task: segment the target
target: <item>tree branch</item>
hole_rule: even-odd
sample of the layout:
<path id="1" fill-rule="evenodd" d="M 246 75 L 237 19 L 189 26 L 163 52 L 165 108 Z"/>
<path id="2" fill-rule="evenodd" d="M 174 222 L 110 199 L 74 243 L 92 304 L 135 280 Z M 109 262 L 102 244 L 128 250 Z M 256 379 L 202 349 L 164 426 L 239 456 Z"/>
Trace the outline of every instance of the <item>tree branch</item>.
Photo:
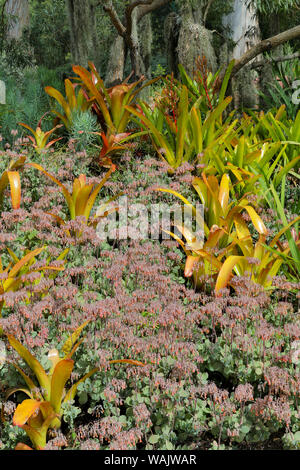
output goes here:
<path id="1" fill-rule="evenodd" d="M 151 5 L 153 0 L 135 0 L 127 6 L 126 11 L 126 16 L 131 16 L 132 13 L 135 8 L 140 6 L 147 5 L 145 6 Z"/>
<path id="2" fill-rule="evenodd" d="M 207 18 L 207 17 L 210 9 L 212 5 L 212 3 L 216 0 L 209 0 L 204 13 L 203 19 L 203 23 L 205 26 Z"/>
<path id="3" fill-rule="evenodd" d="M 110 17 L 113 24 L 117 30 L 119 34 L 123 37 L 125 37 L 126 33 L 126 29 L 122 23 L 113 5 L 111 0 L 104 0 L 104 4 L 103 7 L 104 11 L 108 13 Z"/>
<path id="4" fill-rule="evenodd" d="M 135 9 L 136 8 L 143 5 L 150 5 L 152 2 L 152 0 L 132 0 L 130 4 L 126 7 L 125 11 L 126 25 L 126 34 L 128 38 L 130 38 L 132 33 L 133 23 L 133 13 Z"/>
<path id="5" fill-rule="evenodd" d="M 252 68 L 254 69 L 262 67 L 267 64 L 276 63 L 292 60 L 299 58 L 300 58 L 300 52 L 299 52 L 285 56 L 280 57 L 276 57 L 269 59 L 262 60 L 258 62 L 253 63 L 251 67 Z"/>
<path id="6" fill-rule="evenodd" d="M 138 22 L 147 14 L 163 6 L 164 6 L 172 0 L 151 0 L 153 1 L 149 4 L 144 5 L 146 6 L 141 6 L 138 8 L 137 19 Z"/>
<path id="7" fill-rule="evenodd" d="M 271 50 L 286 42 L 300 37 L 300 25 L 285 31 L 277 35 L 262 41 L 257 44 L 250 49 L 244 54 L 242 55 L 240 59 L 236 60 L 235 64 L 233 68 L 232 75 L 233 76 L 239 72 L 243 67 L 260 54 L 267 51 Z"/>

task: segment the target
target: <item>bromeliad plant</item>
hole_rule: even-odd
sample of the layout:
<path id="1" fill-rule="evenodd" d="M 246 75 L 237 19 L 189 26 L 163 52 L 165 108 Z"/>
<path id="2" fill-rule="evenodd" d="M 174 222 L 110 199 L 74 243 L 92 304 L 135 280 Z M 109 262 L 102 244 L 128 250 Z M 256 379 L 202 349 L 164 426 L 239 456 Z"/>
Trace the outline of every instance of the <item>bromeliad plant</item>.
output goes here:
<path id="1" fill-rule="evenodd" d="M 87 184 L 86 179 L 86 175 L 82 174 L 74 180 L 73 184 L 72 193 L 70 193 L 64 184 L 63 184 L 56 178 L 44 169 L 41 165 L 34 163 L 30 163 L 29 165 L 35 168 L 44 174 L 57 184 L 61 190 L 63 194 L 67 204 L 69 212 L 70 220 L 74 220 L 78 217 L 83 217 L 86 225 L 94 223 L 96 220 L 89 221 L 90 215 L 98 194 L 116 168 L 113 164 L 109 170 L 103 178 L 100 183 L 95 186 L 92 184 Z M 103 216 L 107 216 L 109 212 L 104 210 L 108 205 L 120 195 L 111 198 L 102 206 L 103 210 L 102 215 Z M 49 214 L 61 225 L 65 225 L 65 221 L 57 215 Z M 76 236 L 80 236 L 80 232 L 76 231 Z M 98 212 L 98 217 L 101 216 Z M 70 235 L 69 231 L 66 232 Z"/>
<path id="2" fill-rule="evenodd" d="M 44 132 L 41 127 L 43 119 L 47 113 L 39 120 L 36 130 L 35 130 L 25 123 L 19 122 L 19 124 L 31 132 L 33 136 L 28 136 L 35 150 L 39 155 L 43 151 L 48 149 L 56 143 L 62 139 L 62 137 L 54 139 L 49 142 L 48 141 L 50 137 L 58 128 L 62 127 L 62 125 L 57 125 L 49 131 Z"/>
<path id="3" fill-rule="evenodd" d="M 236 214 L 234 220 L 237 235 L 236 244 L 242 254 L 236 254 L 228 256 L 222 265 L 217 278 L 215 289 L 216 294 L 219 295 L 221 290 L 228 286 L 234 274 L 238 276 L 248 276 L 251 281 L 260 285 L 267 289 L 271 288 L 274 276 L 276 276 L 283 263 L 289 264 L 291 260 L 289 256 L 291 248 L 287 243 L 283 245 L 280 241 L 281 236 L 285 234 L 292 226 L 300 220 L 299 217 L 286 226 L 274 237 L 272 241 L 266 244 L 266 234 L 261 233 L 257 242 L 253 243 L 251 235 L 245 222 L 238 213 Z M 295 245 L 298 252 L 298 274 L 299 276 L 300 242 L 299 237 L 295 240 Z"/>
<path id="4" fill-rule="evenodd" d="M 222 174 L 229 170 L 235 181 L 234 188 L 237 193 L 241 195 L 248 192 L 256 193 L 260 198 L 263 191 L 267 189 L 267 185 L 272 181 L 276 189 L 289 172 L 291 172 L 300 160 L 300 155 L 290 162 L 284 163 L 284 155 L 287 145 L 280 142 L 273 143 L 267 142 L 259 142 L 252 144 L 243 134 L 239 139 L 236 145 L 234 141 L 226 143 L 227 147 L 223 161 L 219 158 L 214 160 L 215 173 Z"/>
<path id="5" fill-rule="evenodd" d="M 178 67 L 182 84 L 188 88 L 190 100 L 193 104 L 197 103 L 197 105 L 202 112 L 206 114 L 209 111 L 211 111 L 216 108 L 218 104 L 224 100 L 231 74 L 235 61 L 231 61 L 226 70 L 222 80 L 221 77 L 222 67 L 214 74 L 208 70 L 206 58 L 204 57 L 196 59 L 196 70 L 194 71 L 193 78 L 188 75 L 184 67 L 180 63 Z"/>
<path id="6" fill-rule="evenodd" d="M 28 301 L 30 302 L 32 282 L 26 281 L 26 275 L 33 273 L 40 273 L 40 277 L 34 281 L 34 284 L 38 284 L 44 276 L 44 271 L 53 271 L 52 276 L 59 272 L 64 270 L 64 265 L 60 266 L 50 265 L 50 258 L 48 258 L 43 267 L 36 267 L 37 257 L 46 247 L 41 248 L 38 248 L 32 251 L 25 252 L 25 254 L 22 258 L 18 258 L 14 252 L 7 247 L 8 253 L 12 261 L 4 268 L 0 257 L 0 272 L 1 276 L 0 285 L 0 318 L 4 305 L 5 307 L 5 294 L 8 292 L 15 292 L 24 287 L 26 288 L 26 293 Z M 63 261 L 69 250 L 67 248 L 55 261 Z M 2 334 L 2 330 L 0 327 L 0 334 Z"/>
<path id="7" fill-rule="evenodd" d="M 213 151 L 216 155 L 223 148 L 226 140 L 233 140 L 233 131 L 236 121 L 230 123 L 231 115 L 226 123 L 222 124 L 222 114 L 233 98 L 229 97 L 225 99 L 212 111 L 207 114 L 203 121 L 200 110 L 196 104 L 189 110 L 189 100 L 187 87 L 183 85 L 180 91 L 180 96 L 177 110 L 175 114 L 166 114 L 163 110 L 159 109 L 152 115 L 152 109 L 140 102 L 141 112 L 130 106 L 126 106 L 126 109 L 139 119 L 139 123 L 150 132 L 154 146 L 159 156 L 168 163 L 171 168 L 176 169 L 185 162 L 197 159 L 199 163 L 206 163 L 211 159 L 210 154 Z"/>
<path id="8" fill-rule="evenodd" d="M 203 173 L 201 178 L 195 178 L 193 182 L 193 187 L 196 190 L 205 209 L 204 221 L 201 221 L 203 226 L 205 242 L 196 238 L 185 225 L 184 221 L 179 223 L 174 222 L 176 227 L 186 241 L 184 241 L 173 233 L 168 232 L 171 236 L 177 240 L 184 250 L 187 256 L 184 273 L 186 277 L 194 276 L 195 282 L 199 284 L 200 275 L 208 275 L 215 279 L 222 266 L 222 260 L 224 256 L 228 256 L 234 252 L 237 243 L 234 228 L 235 218 L 237 214 L 241 214 L 246 211 L 257 232 L 266 236 L 267 230 L 263 222 L 252 205 L 250 205 L 246 197 L 244 197 L 238 201 L 229 202 L 230 197 L 231 185 L 230 177 L 226 174 L 222 177 L 220 184 L 215 176 L 211 175 L 207 176 Z M 159 191 L 170 193 L 179 198 L 186 206 L 190 208 L 193 214 L 197 213 L 196 208 L 178 192 L 167 189 L 159 188 Z"/>
<path id="9" fill-rule="evenodd" d="M 294 119 L 288 119 L 286 115 L 286 109 L 284 104 L 277 110 L 276 114 L 270 111 L 265 115 L 262 111 L 259 116 L 253 114 L 253 117 L 257 124 L 255 131 L 258 135 L 261 135 L 263 139 L 271 139 L 274 143 L 281 142 L 288 145 L 287 146 L 284 153 L 284 157 L 286 158 L 285 164 L 292 162 L 295 158 L 299 156 L 300 136 L 300 110 Z M 299 166 L 299 162 L 296 167 L 298 170 Z"/>
<path id="10" fill-rule="evenodd" d="M 129 123 L 131 119 L 131 115 L 126 108 L 126 105 L 132 104 L 133 106 L 136 97 L 144 88 L 154 83 L 157 79 L 149 81 L 139 88 L 139 86 L 144 79 L 144 77 L 134 83 L 128 84 L 129 77 L 123 82 L 110 88 L 106 88 L 103 81 L 98 73 L 94 64 L 89 62 L 90 71 L 81 66 L 73 66 L 73 71 L 79 78 L 76 79 L 84 91 L 86 97 L 92 104 L 92 109 L 96 114 L 103 131 L 108 136 L 112 134 L 117 135 L 126 132 Z"/>
<path id="11" fill-rule="evenodd" d="M 75 78 L 81 87 L 86 98 L 92 105 L 92 110 L 96 115 L 101 126 L 102 130 L 101 136 L 103 141 L 103 145 L 100 156 L 100 161 L 105 159 L 107 155 L 118 150 L 123 150 L 128 147 L 119 145 L 129 138 L 130 133 L 127 133 L 129 124 L 132 119 L 132 113 L 125 107 L 130 104 L 135 110 L 136 106 L 135 100 L 139 93 L 146 87 L 158 80 L 159 78 L 147 81 L 144 85 L 140 86 L 145 77 L 133 83 L 128 83 L 130 76 L 123 82 L 110 88 L 106 88 L 94 64 L 89 62 L 90 71 L 81 66 L 74 66 L 73 71 L 78 77 Z"/>
<path id="12" fill-rule="evenodd" d="M 50 96 L 55 99 L 62 109 L 62 113 L 55 109 L 54 108 L 51 112 L 56 115 L 58 120 L 62 122 L 69 131 L 72 127 L 73 121 L 74 116 L 79 112 L 83 112 L 89 110 L 92 103 L 86 99 L 86 95 L 81 88 L 76 95 L 76 88 L 77 84 L 73 84 L 69 79 L 65 79 L 65 89 L 66 97 L 64 97 L 59 91 L 54 88 L 49 86 L 45 88 L 46 93 Z"/>
<path id="13" fill-rule="evenodd" d="M 138 134 L 131 135 L 131 133 L 123 133 L 114 135 L 113 134 L 106 136 L 104 132 L 100 132 L 102 133 L 95 133 L 100 136 L 102 140 L 102 148 L 99 155 L 99 163 L 101 166 L 110 168 L 113 164 L 113 163 L 110 157 L 116 153 L 123 151 L 131 147 L 133 145 L 126 143 L 130 140 L 136 137 L 143 134 L 142 132 Z"/>
<path id="14" fill-rule="evenodd" d="M 36 377 L 38 385 L 15 363 L 13 363 L 14 367 L 19 371 L 28 388 L 23 387 L 15 388 L 8 391 L 7 398 L 14 393 L 19 391 L 24 393 L 30 398 L 23 401 L 16 409 L 13 418 L 13 424 L 24 429 L 31 441 L 35 449 L 40 450 L 45 448 L 47 441 L 47 433 L 49 429 L 56 429 L 60 428 L 63 415 L 63 405 L 73 400 L 77 392 L 78 386 L 94 374 L 99 371 L 99 368 L 93 368 L 66 391 L 66 384 L 70 380 L 74 365 L 73 355 L 84 339 L 78 340 L 82 331 L 89 322 L 85 322 L 74 332 L 64 344 L 62 348 L 62 353 L 63 357 L 61 358 L 57 349 L 50 350 L 47 357 L 51 363 L 51 368 L 47 373 L 38 360 L 18 341 L 12 335 L 6 335 L 10 344 L 27 364 Z M 125 363 L 137 366 L 145 366 L 141 362 L 129 359 L 123 359 L 109 361 L 110 364 L 121 363 Z"/>

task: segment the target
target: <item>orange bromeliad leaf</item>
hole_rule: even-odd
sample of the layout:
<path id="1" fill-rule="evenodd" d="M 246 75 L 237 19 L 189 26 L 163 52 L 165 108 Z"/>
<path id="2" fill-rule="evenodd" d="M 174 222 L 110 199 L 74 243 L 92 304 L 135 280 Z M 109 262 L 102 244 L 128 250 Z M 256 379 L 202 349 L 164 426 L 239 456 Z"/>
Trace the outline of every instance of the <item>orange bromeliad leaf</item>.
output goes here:
<path id="1" fill-rule="evenodd" d="M 185 277 L 191 277 L 193 274 L 195 265 L 195 263 L 196 265 L 200 258 L 199 256 L 192 256 L 192 255 L 187 257 L 185 267 L 184 273 Z"/>
<path id="2" fill-rule="evenodd" d="M 33 250 L 26 255 L 13 266 L 9 273 L 9 277 L 11 278 L 16 276 L 22 268 L 24 266 L 44 250 L 44 247 Z"/>
<path id="3" fill-rule="evenodd" d="M 30 417 L 33 416 L 40 407 L 41 403 L 41 401 L 34 400 L 32 399 L 27 399 L 29 400 L 24 400 L 22 403 L 18 405 L 15 411 L 13 418 L 13 424 L 16 426 L 22 427 L 25 423 L 26 424 Z"/>
<path id="4" fill-rule="evenodd" d="M 19 209 L 21 200 L 21 189 L 20 176 L 18 171 L 6 170 L 0 179 L 0 207 L 2 204 L 4 191 L 9 184 L 10 186 L 11 197 L 13 209 Z"/>
<path id="5" fill-rule="evenodd" d="M 33 449 L 27 445 L 23 443 L 18 443 L 16 447 L 15 446 L 15 450 L 28 451 L 28 450 L 32 451 Z"/>
<path id="6" fill-rule="evenodd" d="M 7 173 L 10 186 L 11 192 L 12 205 L 14 209 L 18 209 L 20 208 L 21 196 L 21 188 L 20 175 L 18 171 L 8 171 Z"/>
<path id="7" fill-rule="evenodd" d="M 113 360 L 109 361 L 110 364 L 125 363 L 132 365 L 145 367 L 145 364 L 139 361 L 130 359 L 121 359 L 119 360 Z"/>

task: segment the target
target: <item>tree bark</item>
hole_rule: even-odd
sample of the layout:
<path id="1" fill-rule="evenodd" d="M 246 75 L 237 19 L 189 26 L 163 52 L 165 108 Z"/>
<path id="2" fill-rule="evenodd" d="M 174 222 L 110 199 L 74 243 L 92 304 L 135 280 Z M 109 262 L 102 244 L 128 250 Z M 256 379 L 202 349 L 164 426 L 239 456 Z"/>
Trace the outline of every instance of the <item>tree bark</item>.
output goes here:
<path id="1" fill-rule="evenodd" d="M 209 71 L 215 72 L 217 68 L 217 62 L 216 57 L 212 43 L 212 32 L 205 28 L 203 21 L 203 16 L 202 11 L 199 7 L 194 9 L 192 5 L 188 0 L 181 9 L 180 19 L 181 23 L 180 27 L 177 47 L 178 63 L 183 65 L 189 75 L 193 75 L 197 58 L 205 57 Z M 175 75 L 178 71 L 174 71 Z"/>
<path id="2" fill-rule="evenodd" d="M 5 4 L 5 13 L 8 17 L 7 32 L 7 40 L 20 40 L 22 36 L 24 29 L 29 26 L 30 22 L 29 7 L 29 0 L 8 0 Z"/>
<path id="3" fill-rule="evenodd" d="M 265 60 L 261 67 L 259 64 L 263 62 L 263 58 L 259 61 L 254 61 L 252 64 L 252 68 L 258 69 L 260 80 L 260 89 L 264 96 L 268 97 L 269 99 L 273 100 L 271 92 L 270 85 L 274 80 L 274 76 L 272 64 Z M 271 37 L 275 36 L 281 32 L 280 19 L 280 15 L 274 13 L 270 13 L 268 21 L 266 35 L 267 37 Z M 273 51 L 272 56 L 283 55 L 283 44 Z M 264 105 L 264 98 L 260 96 L 260 101 L 262 108 Z M 254 67 L 257 63 L 258 68 Z"/>
<path id="4" fill-rule="evenodd" d="M 167 62 L 167 70 L 171 73 L 173 72 L 176 77 L 178 73 L 178 59 L 177 48 L 179 33 L 179 29 L 178 25 L 179 21 L 179 16 L 175 12 L 171 12 L 166 18 L 164 24 L 164 34 L 166 50 Z"/>
<path id="5" fill-rule="evenodd" d="M 269 51 L 275 48 L 288 41 L 290 41 L 300 37 L 300 25 L 285 31 L 277 35 L 262 41 L 257 44 L 246 52 L 240 59 L 236 60 L 232 73 L 232 77 L 233 76 L 246 65 L 252 60 L 264 52 Z"/>
<path id="6" fill-rule="evenodd" d="M 123 81 L 124 73 L 124 69 L 126 57 L 126 49 L 124 40 L 122 36 L 117 35 L 114 40 L 111 46 L 110 50 L 108 63 L 105 80 L 106 85 L 110 87 L 119 84 Z"/>
<path id="7" fill-rule="evenodd" d="M 145 69 L 145 73 L 146 77 L 150 79 L 152 70 L 151 71 L 152 53 L 152 45 L 153 37 L 152 26 L 151 15 L 146 15 L 148 16 L 143 17 L 139 23 L 139 33 L 141 40 L 141 53 Z"/>
<path id="8" fill-rule="evenodd" d="M 229 26 L 232 31 L 231 38 L 235 45 L 233 49 L 229 54 L 229 61 L 233 58 L 238 61 L 249 49 L 257 44 L 260 40 L 260 30 L 255 8 L 249 8 L 246 0 L 235 0 L 232 13 L 226 16 L 223 20 L 224 25 Z M 233 77 L 231 83 L 232 87 L 231 91 L 233 98 L 233 104 L 235 108 L 244 108 L 242 107 L 252 108 L 257 107 L 259 103 L 258 84 L 258 73 L 248 67 L 242 70 Z"/>
<path id="9" fill-rule="evenodd" d="M 71 50 L 73 63 L 87 67 L 89 60 L 98 63 L 97 35 L 96 26 L 95 7 L 90 0 L 67 0 L 67 6 L 69 19 L 71 40 Z"/>
<path id="10" fill-rule="evenodd" d="M 145 65 L 144 65 L 141 53 L 141 43 L 138 31 L 137 8 L 127 11 L 126 19 L 127 27 L 127 42 L 131 59 L 132 69 L 134 73 L 134 79 L 137 80 L 142 76 L 145 75 Z M 132 0 L 134 5 L 136 2 Z"/>
<path id="11" fill-rule="evenodd" d="M 130 0 L 130 2 L 125 9 L 125 18 L 123 22 L 121 21 L 115 8 L 114 7 L 112 0 L 103 0 L 102 3 L 104 11 L 109 15 L 112 23 L 115 27 L 119 35 L 123 38 L 129 52 L 133 74 L 135 79 L 139 79 L 142 75 L 146 74 L 146 67 L 143 60 L 143 49 L 140 39 L 139 29 L 138 26 L 140 22 L 145 16 L 158 8 L 167 4 L 170 0 Z"/>

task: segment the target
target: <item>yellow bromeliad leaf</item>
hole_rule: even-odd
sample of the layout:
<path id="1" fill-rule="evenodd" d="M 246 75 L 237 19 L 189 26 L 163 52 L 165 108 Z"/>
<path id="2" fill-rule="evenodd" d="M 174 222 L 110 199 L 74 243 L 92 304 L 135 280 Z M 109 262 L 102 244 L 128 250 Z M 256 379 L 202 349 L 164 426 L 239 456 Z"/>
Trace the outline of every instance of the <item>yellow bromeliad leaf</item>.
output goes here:
<path id="1" fill-rule="evenodd" d="M 8 247 L 7 246 L 7 250 L 9 254 L 15 263 L 18 263 L 19 261 L 19 259 L 13 251 Z"/>
<path id="2" fill-rule="evenodd" d="M 246 209 L 248 213 L 255 228 L 258 232 L 258 233 L 267 237 L 268 231 L 264 224 L 262 220 L 253 207 L 248 205 L 246 206 L 245 207 L 245 211 Z"/>
<path id="3" fill-rule="evenodd" d="M 229 199 L 230 183 L 230 179 L 228 175 L 224 174 L 221 180 L 220 186 L 218 199 L 220 203 L 224 216 L 227 212 Z"/>
<path id="4" fill-rule="evenodd" d="M 76 217 L 85 215 L 85 212 L 88 200 L 89 197 L 93 187 L 93 185 L 86 185 L 83 187 L 81 187 L 77 195 L 75 203 L 75 211 Z"/>
<path id="5" fill-rule="evenodd" d="M 64 344 L 62 350 L 65 355 L 65 358 L 67 358 L 78 339 L 83 329 L 87 326 L 90 321 L 88 320 L 78 327 L 67 340 Z"/>
<path id="6" fill-rule="evenodd" d="M 36 376 L 41 388 L 43 389 L 45 398 L 48 401 L 50 397 L 50 381 L 45 371 L 42 366 L 36 358 L 18 341 L 11 335 L 7 335 L 8 340 L 10 344 L 18 353 L 21 357 L 28 365 Z"/>
<path id="7" fill-rule="evenodd" d="M 14 387 L 16 388 L 9 389 L 6 394 L 5 397 L 6 400 L 12 395 L 16 393 L 17 392 L 21 392 L 27 395 L 30 399 L 34 399 L 34 398 L 31 393 L 30 393 L 28 389 L 20 387 Z"/>
<path id="8" fill-rule="evenodd" d="M 27 386 L 32 396 L 31 398 L 39 399 L 40 400 L 42 399 L 42 395 L 38 390 L 37 386 L 36 385 L 28 375 L 24 373 L 24 372 L 17 364 L 13 363 L 12 362 L 13 365 L 18 371 L 21 375 Z"/>
<path id="9" fill-rule="evenodd" d="M 69 209 L 70 214 L 72 219 L 75 219 L 75 206 L 73 202 L 71 194 L 69 192 L 65 186 L 56 178 L 48 172 L 40 165 L 36 163 L 28 163 L 28 165 L 33 167 L 40 171 L 50 178 L 53 181 L 61 188 Z"/>
<path id="10" fill-rule="evenodd" d="M 191 210 L 194 217 L 199 227 L 205 226 L 204 227 L 205 236 L 206 235 L 208 235 L 209 231 L 209 230 L 205 222 L 202 218 L 200 214 L 200 217 L 196 209 L 186 198 L 176 191 L 174 190 L 162 188 L 156 188 L 155 191 L 165 192 L 174 195 L 184 202 Z"/>
<path id="11" fill-rule="evenodd" d="M 80 383 L 82 383 L 95 373 L 99 371 L 99 368 L 95 368 L 86 374 L 70 388 L 63 400 L 63 403 L 66 403 L 74 399 L 75 396 L 77 392 L 77 389 Z"/>
<path id="12" fill-rule="evenodd" d="M 240 214 L 236 214 L 234 217 L 234 221 L 237 235 L 240 242 L 239 245 L 244 255 L 249 257 L 253 256 L 254 250 L 254 249 L 250 232 L 244 220 Z"/>
<path id="13" fill-rule="evenodd" d="M 66 116 L 68 125 L 67 127 L 69 127 L 69 122 L 71 115 L 71 109 L 69 104 L 60 92 L 54 88 L 49 86 L 47 86 L 46 88 L 45 86 L 45 91 L 48 95 L 52 97 L 60 104 L 64 111 Z M 65 84 L 67 81 L 66 79 Z"/>
<path id="14" fill-rule="evenodd" d="M 219 291 L 227 287 L 228 284 L 232 276 L 232 272 L 234 267 L 240 262 L 242 262 L 246 259 L 242 256 L 238 256 L 232 255 L 226 259 L 221 268 L 218 275 L 215 287 L 215 291 L 216 295 L 220 295 Z"/>
<path id="15" fill-rule="evenodd" d="M 48 352 L 48 359 L 52 364 L 51 368 L 48 374 L 50 378 L 52 377 L 53 373 L 54 370 L 59 361 L 61 360 L 59 356 L 59 352 L 57 349 L 53 349 Z"/>
<path id="16" fill-rule="evenodd" d="M 74 204 L 75 204 L 77 197 L 78 194 L 81 188 L 83 188 L 86 184 L 86 175 L 82 174 L 77 178 L 75 179 L 73 183 L 73 187 L 72 196 Z"/>
<path id="17" fill-rule="evenodd" d="M 51 383 L 51 389 L 50 402 L 55 412 L 58 414 L 60 413 L 60 409 L 63 397 L 64 389 L 66 383 L 70 378 L 74 365 L 74 361 L 70 359 L 64 359 L 59 361 L 56 366 L 53 373 Z"/>
<path id="18" fill-rule="evenodd" d="M 20 208 L 21 196 L 21 188 L 20 175 L 18 171 L 8 171 L 7 173 L 8 179 L 10 186 L 12 203 L 13 209 L 18 209 Z"/>

